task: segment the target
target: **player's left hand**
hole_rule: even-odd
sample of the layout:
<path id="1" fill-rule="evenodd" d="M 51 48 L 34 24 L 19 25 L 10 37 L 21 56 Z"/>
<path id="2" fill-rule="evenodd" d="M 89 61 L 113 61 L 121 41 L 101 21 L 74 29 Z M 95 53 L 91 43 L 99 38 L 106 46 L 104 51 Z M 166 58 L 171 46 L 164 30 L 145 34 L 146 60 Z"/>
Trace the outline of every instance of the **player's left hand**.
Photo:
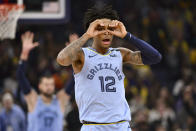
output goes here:
<path id="1" fill-rule="evenodd" d="M 123 23 L 117 20 L 111 20 L 113 21 L 109 24 L 109 28 L 112 28 L 107 30 L 107 31 L 113 35 L 118 36 L 116 37 L 124 38 L 126 36 L 127 32 L 125 27 Z"/>
<path id="2" fill-rule="evenodd" d="M 25 32 L 21 37 L 22 43 L 22 52 L 29 52 L 33 49 L 39 45 L 39 43 L 37 42 L 33 42 L 34 38 L 34 33 L 33 33 L 29 31 Z"/>
<path id="3" fill-rule="evenodd" d="M 26 32 L 21 36 L 22 44 L 22 50 L 20 58 L 22 60 L 27 60 L 29 55 L 30 51 L 39 45 L 39 43 L 37 42 L 33 42 L 34 38 L 34 34 L 32 32 L 28 31 Z"/>

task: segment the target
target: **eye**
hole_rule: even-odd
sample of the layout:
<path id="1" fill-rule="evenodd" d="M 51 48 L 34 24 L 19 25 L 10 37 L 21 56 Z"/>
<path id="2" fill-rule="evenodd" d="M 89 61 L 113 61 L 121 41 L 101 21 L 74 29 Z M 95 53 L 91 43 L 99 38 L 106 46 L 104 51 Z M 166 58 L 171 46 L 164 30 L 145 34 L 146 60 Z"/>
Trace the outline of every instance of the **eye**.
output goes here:
<path id="1" fill-rule="evenodd" d="M 103 26 L 99 26 L 101 25 L 97 26 L 96 30 L 100 31 L 105 30 L 105 27 Z"/>
<path id="2" fill-rule="evenodd" d="M 115 29 L 115 27 L 108 27 L 108 30 L 114 31 Z"/>

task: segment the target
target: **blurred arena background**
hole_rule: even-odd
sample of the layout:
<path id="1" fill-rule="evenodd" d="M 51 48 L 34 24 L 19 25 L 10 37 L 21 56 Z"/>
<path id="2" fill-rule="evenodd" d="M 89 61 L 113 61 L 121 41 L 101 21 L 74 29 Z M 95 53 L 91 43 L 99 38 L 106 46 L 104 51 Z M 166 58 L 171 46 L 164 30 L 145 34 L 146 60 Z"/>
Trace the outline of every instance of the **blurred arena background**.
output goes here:
<path id="1" fill-rule="evenodd" d="M 28 64 L 28 78 L 36 91 L 39 75 L 46 70 L 52 72 L 56 83 L 56 91 L 62 88 L 72 81 L 72 71 L 71 67 L 61 67 L 56 62 L 57 53 L 71 40 L 70 34 L 76 33 L 79 37 L 84 32 L 83 25 L 83 16 L 85 11 L 93 5 L 102 6 L 104 3 L 113 5 L 113 8 L 117 10 L 121 20 L 125 25 L 128 31 L 141 38 L 147 41 L 160 51 L 163 57 L 161 63 L 151 66 L 132 66 L 124 65 L 124 70 L 126 77 L 125 83 L 126 91 L 126 97 L 131 109 L 132 115 L 132 119 L 131 126 L 133 131 L 196 131 L 196 0 L 84 0 L 24 0 L 25 10 L 18 21 L 16 33 L 16 38 L 12 40 L 8 39 L 0 41 L 0 89 L 1 97 L 5 90 L 12 91 L 14 98 L 14 103 L 18 104 L 26 114 L 27 110 L 23 95 L 18 87 L 16 75 L 16 70 L 21 49 L 21 41 L 20 37 L 22 33 L 29 30 L 35 33 L 35 39 L 40 42 L 40 46 L 31 52 Z M 64 131 L 79 131 L 81 125 L 78 118 L 78 113 L 73 94 L 73 98 L 71 100 L 64 117 L 65 122 Z M 114 47 L 121 46 L 130 48 L 134 50 L 135 48 L 119 39 L 114 39 Z M 0 110 L 4 107 L 1 98 Z M 10 0 L 15 4 L 15 0 Z"/>

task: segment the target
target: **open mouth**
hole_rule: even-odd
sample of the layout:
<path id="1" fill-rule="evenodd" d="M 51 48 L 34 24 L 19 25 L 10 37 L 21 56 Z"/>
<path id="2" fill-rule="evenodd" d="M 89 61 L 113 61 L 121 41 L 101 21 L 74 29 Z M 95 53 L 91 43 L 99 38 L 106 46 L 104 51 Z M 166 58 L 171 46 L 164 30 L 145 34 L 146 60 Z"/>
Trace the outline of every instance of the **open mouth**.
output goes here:
<path id="1" fill-rule="evenodd" d="M 110 39 L 103 39 L 102 42 L 103 40 L 103 44 L 107 45 L 110 44 Z"/>
<path id="2" fill-rule="evenodd" d="M 109 42 L 111 40 L 108 39 L 104 39 L 103 42 Z"/>

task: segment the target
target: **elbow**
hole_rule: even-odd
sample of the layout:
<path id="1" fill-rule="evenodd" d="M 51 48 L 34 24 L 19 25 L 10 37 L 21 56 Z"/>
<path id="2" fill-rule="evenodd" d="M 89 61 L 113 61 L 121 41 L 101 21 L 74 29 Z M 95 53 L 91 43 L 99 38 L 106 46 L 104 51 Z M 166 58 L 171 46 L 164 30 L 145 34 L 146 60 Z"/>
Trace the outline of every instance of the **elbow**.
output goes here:
<path id="1" fill-rule="evenodd" d="M 158 52 L 156 53 L 152 56 L 152 61 L 149 63 L 147 64 L 151 65 L 160 63 L 161 59 L 162 59 L 162 55 Z"/>
<path id="2" fill-rule="evenodd" d="M 59 54 L 56 59 L 57 63 L 63 66 L 64 65 L 63 62 L 62 58 L 59 57 Z"/>
<path id="3" fill-rule="evenodd" d="M 155 63 L 154 64 L 160 63 L 161 59 L 162 61 L 162 56 L 158 51 L 155 57 Z"/>
<path id="4" fill-rule="evenodd" d="M 158 64 L 161 60 L 162 59 L 162 55 L 158 52 L 157 52 L 153 54 L 152 54 L 147 57 L 144 55 L 142 55 L 143 64 L 148 65 Z"/>
<path id="5" fill-rule="evenodd" d="M 66 62 L 65 58 L 62 58 L 59 54 L 56 59 L 57 63 L 61 65 L 62 66 L 69 66 L 71 64 L 66 63 Z"/>

